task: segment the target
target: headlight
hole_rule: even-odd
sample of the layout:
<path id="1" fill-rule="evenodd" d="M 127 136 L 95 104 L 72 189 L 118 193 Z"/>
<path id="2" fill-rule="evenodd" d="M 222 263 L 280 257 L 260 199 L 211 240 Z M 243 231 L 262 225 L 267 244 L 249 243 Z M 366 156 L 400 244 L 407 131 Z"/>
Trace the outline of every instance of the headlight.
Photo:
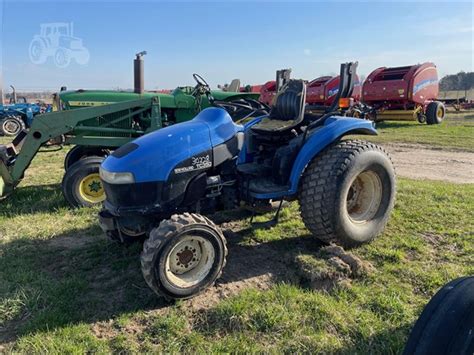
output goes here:
<path id="1" fill-rule="evenodd" d="M 128 184 L 133 183 L 135 182 L 133 174 L 129 172 L 110 172 L 102 168 L 100 168 L 100 178 L 105 182 L 111 184 Z"/>

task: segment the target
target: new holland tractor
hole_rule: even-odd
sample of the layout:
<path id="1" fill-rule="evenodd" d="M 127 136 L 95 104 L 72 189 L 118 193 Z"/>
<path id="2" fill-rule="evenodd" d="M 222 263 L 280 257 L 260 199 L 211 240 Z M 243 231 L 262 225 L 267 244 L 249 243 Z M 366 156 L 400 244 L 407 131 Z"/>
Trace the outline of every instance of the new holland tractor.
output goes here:
<path id="1" fill-rule="evenodd" d="M 222 232 L 206 215 L 216 211 L 231 210 L 243 205 L 255 212 L 268 211 L 272 202 L 279 202 L 279 207 L 269 225 L 277 222 L 283 200 L 298 200 L 303 221 L 311 233 L 324 243 L 335 242 L 347 247 L 353 247 L 368 242 L 381 233 L 386 224 L 394 204 L 396 185 L 394 170 L 391 160 L 383 148 L 365 141 L 343 139 L 350 134 L 377 134 L 373 122 L 356 118 L 338 116 L 338 99 L 349 97 L 353 88 L 356 63 L 341 64 L 341 79 L 337 99 L 325 114 L 317 116 L 305 114 L 306 84 L 301 80 L 289 80 L 279 93 L 269 114 L 254 119 L 242 125 L 234 122 L 225 110 L 218 108 L 207 108 L 190 121 L 168 127 L 144 136 L 117 149 L 101 165 L 100 174 L 106 193 L 104 208 L 99 214 L 100 226 L 108 236 L 121 242 L 145 239 L 141 259 L 143 277 L 152 290 L 168 299 L 183 299 L 192 297 L 213 284 L 221 273 L 226 261 L 226 242 Z"/>
<path id="2" fill-rule="evenodd" d="M 197 84 L 193 87 L 179 87 L 168 94 L 144 91 L 143 68 L 143 51 L 135 58 L 135 92 L 87 90 L 61 91 L 58 96 L 61 101 L 55 105 L 60 107 L 60 111 L 36 116 L 28 130 L 21 131 L 9 145 L 0 145 L 0 198 L 10 194 L 23 178 L 25 171 L 34 157 L 42 146 L 59 142 L 65 145 L 75 145 L 65 156 L 64 164 L 65 172 L 62 182 L 63 195 L 69 204 L 74 207 L 90 206 L 101 203 L 105 198 L 104 192 L 99 175 L 99 166 L 106 156 L 122 145 L 145 134 L 171 125 L 189 120 L 204 108 L 213 106 L 225 108 L 234 120 L 240 120 L 266 112 L 266 106 L 257 101 L 258 94 L 211 91 L 206 81 L 199 74 L 192 74 Z"/>

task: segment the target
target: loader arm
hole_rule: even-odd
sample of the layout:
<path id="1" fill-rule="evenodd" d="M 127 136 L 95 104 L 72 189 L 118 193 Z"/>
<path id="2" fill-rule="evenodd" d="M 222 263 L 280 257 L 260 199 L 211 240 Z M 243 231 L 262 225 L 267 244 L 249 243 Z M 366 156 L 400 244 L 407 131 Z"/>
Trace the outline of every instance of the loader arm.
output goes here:
<path id="1" fill-rule="evenodd" d="M 161 127 L 161 115 L 159 97 L 150 98 L 121 102 L 108 105 L 49 113 L 35 117 L 28 132 L 23 131 L 9 144 L 0 146 L 0 199 L 9 195 L 22 179 L 26 170 L 42 145 L 54 138 L 65 136 L 66 143 L 78 143 L 94 145 L 99 142 L 102 146 L 117 147 L 133 138 L 136 134 L 141 134 L 145 132 L 135 129 L 129 125 L 130 129 L 117 129 L 114 125 L 124 121 L 131 122 L 134 116 L 145 115 L 150 119 L 150 125 L 148 131 Z"/>

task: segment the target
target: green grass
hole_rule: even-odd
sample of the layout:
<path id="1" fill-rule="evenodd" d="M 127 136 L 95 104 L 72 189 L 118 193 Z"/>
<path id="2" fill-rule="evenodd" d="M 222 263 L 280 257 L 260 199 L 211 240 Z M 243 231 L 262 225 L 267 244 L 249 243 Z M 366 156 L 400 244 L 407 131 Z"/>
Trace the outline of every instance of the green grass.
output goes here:
<path id="1" fill-rule="evenodd" d="M 470 151 L 474 151 L 474 112 L 468 113 L 454 113 L 448 114 L 445 120 L 439 125 L 427 125 L 412 121 L 388 121 L 379 123 L 375 126 L 380 134 L 377 136 L 372 136 L 368 139 L 375 142 L 386 143 L 390 142 L 414 144 L 423 144 L 435 147 Z"/>
<path id="2" fill-rule="evenodd" d="M 270 230 L 250 230 L 245 228 L 228 236 L 230 256 L 235 256 L 233 263 L 242 263 L 241 274 L 234 275 L 236 280 L 243 280 L 271 269 L 271 261 L 263 259 L 261 265 L 247 265 L 245 260 L 238 261 L 238 252 L 242 249 L 258 252 L 263 246 L 272 251 L 274 260 L 294 274 L 288 278 L 276 278 L 271 289 L 264 290 L 248 287 L 211 306 L 198 309 L 191 307 L 189 302 L 166 303 L 151 292 L 143 281 L 139 267 L 140 244 L 126 248 L 107 241 L 97 226 L 96 209 L 69 210 L 62 197 L 59 186 L 62 175 L 63 150 L 38 155 L 24 180 L 14 194 L 0 204 L 0 345 L 0 350 L 23 353 L 146 352 L 257 352 L 396 353 L 401 351 L 413 323 L 430 297 L 447 281 L 460 276 L 474 273 L 474 185 L 399 179 L 397 204 L 385 233 L 373 242 L 352 252 L 362 260 L 373 265 L 373 270 L 366 275 L 329 289 L 312 289 L 298 271 L 303 261 L 318 273 L 326 272 L 319 245 L 309 234 L 298 215 L 298 207 L 295 202 L 283 210 L 281 223 Z M 387 123 L 392 138 L 402 135 L 403 127 L 392 127 Z M 247 220 L 237 220 L 237 225 L 245 227 Z M 447 122 L 433 129 L 446 130 Z M 472 129 L 467 123 L 462 130 Z"/>

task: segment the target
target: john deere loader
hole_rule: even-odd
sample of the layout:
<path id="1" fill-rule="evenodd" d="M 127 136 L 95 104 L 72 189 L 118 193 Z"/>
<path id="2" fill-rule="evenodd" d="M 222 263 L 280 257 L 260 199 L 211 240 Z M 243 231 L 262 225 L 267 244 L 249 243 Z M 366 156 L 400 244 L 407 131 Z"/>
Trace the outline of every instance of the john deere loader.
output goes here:
<path id="1" fill-rule="evenodd" d="M 62 191 L 69 204 L 74 207 L 89 206 L 100 203 L 106 198 L 99 175 L 99 167 L 104 158 L 117 148 L 130 141 L 145 134 L 173 124 L 183 122 L 191 119 L 204 108 L 212 106 L 226 109 L 235 121 L 265 113 L 267 107 L 257 101 L 259 94 L 212 91 L 206 81 L 199 74 L 192 74 L 197 84 L 193 87 L 179 87 L 169 93 L 144 91 L 143 68 L 143 56 L 147 52 L 140 52 L 134 61 L 135 83 L 134 91 L 111 91 L 89 90 L 61 91 L 56 98 L 59 111 L 37 116 L 28 130 L 21 131 L 10 144 L 0 146 L 0 198 L 8 196 L 24 177 L 24 173 L 41 146 L 53 142 L 75 146 L 65 155 L 64 166 L 65 172 L 62 182 Z"/>

